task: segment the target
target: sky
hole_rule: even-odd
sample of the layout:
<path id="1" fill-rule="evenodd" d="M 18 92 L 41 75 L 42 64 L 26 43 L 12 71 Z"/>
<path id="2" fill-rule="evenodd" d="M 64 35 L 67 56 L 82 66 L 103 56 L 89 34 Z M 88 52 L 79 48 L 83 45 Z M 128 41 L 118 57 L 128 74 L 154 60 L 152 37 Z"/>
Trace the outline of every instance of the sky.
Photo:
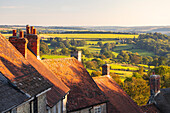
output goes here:
<path id="1" fill-rule="evenodd" d="M 165 26 L 170 25 L 170 0 L 0 0 L 0 25 L 24 25 L 28 24 L 31 25 L 54 26 L 157 26 L 161 25 Z"/>

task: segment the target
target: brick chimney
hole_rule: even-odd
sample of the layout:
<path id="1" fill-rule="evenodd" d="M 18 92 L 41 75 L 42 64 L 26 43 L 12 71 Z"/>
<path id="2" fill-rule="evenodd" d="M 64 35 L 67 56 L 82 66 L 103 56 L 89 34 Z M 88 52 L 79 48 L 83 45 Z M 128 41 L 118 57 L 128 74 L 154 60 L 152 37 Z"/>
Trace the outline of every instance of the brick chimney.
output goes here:
<path id="1" fill-rule="evenodd" d="M 160 76 L 159 75 L 155 75 L 154 71 L 153 73 L 154 74 L 150 76 L 150 92 L 151 96 L 157 94 L 160 90 Z"/>
<path id="2" fill-rule="evenodd" d="M 24 39 L 24 32 L 22 31 L 20 31 L 20 35 L 18 38 L 16 35 L 16 30 L 13 30 L 13 36 L 9 37 L 9 41 L 10 41 L 12 45 L 13 43 L 13 47 L 14 45 L 16 49 L 26 58 L 27 58 L 27 45 L 28 41 L 25 37 Z"/>
<path id="3" fill-rule="evenodd" d="M 110 65 L 109 64 L 106 64 L 102 65 L 102 74 L 103 76 L 106 75 L 110 76 Z"/>
<path id="4" fill-rule="evenodd" d="M 31 31 L 29 35 L 27 32 L 26 37 L 28 40 L 28 49 L 38 58 L 36 59 L 40 59 L 40 38 L 36 33 L 36 28 L 35 30 L 33 26 L 31 26 Z"/>
<path id="5" fill-rule="evenodd" d="M 77 51 L 74 51 L 71 53 L 71 57 L 75 57 L 80 63 L 81 61 L 81 53 L 83 52 L 79 51 L 75 50 Z"/>

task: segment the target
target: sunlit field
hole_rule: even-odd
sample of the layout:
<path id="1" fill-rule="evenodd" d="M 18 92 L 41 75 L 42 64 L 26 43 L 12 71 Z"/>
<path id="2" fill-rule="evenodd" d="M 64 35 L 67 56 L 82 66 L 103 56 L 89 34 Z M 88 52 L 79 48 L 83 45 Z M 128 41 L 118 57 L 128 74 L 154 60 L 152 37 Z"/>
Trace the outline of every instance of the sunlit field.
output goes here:
<path id="1" fill-rule="evenodd" d="M 49 38 L 50 37 L 54 37 L 67 38 L 65 37 L 70 38 L 82 38 L 80 39 L 87 38 L 135 38 L 133 37 L 138 38 L 139 35 L 135 35 L 125 34 L 40 34 L 41 37 Z"/>

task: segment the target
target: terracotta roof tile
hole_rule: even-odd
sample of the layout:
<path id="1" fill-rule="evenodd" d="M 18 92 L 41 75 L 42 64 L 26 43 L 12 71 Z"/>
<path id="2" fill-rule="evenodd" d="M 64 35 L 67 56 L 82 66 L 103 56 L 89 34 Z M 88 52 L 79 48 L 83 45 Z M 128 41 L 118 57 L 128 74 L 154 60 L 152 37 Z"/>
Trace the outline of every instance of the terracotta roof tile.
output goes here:
<path id="1" fill-rule="evenodd" d="M 142 112 L 149 113 L 160 113 L 160 111 L 156 106 L 155 104 L 150 104 L 142 106 L 141 105 L 141 109 L 144 111 Z"/>
<path id="2" fill-rule="evenodd" d="M 106 76 L 103 76 L 99 77 L 93 77 L 94 81 L 96 82 L 98 86 L 105 94 L 109 99 L 109 102 L 107 103 L 108 107 L 108 113 L 142 113 L 142 111 L 138 105 L 126 94 L 127 93 L 123 91 L 120 87 L 111 77 Z"/>
<path id="3" fill-rule="evenodd" d="M 31 65 L 23 56 L 13 45 L 0 34 L 0 69 L 1 73 L 9 79 L 14 84 L 22 91 L 30 95 L 30 96 L 34 96 L 51 87 L 51 83 L 47 82 L 36 69 L 32 66 Z"/>
<path id="4" fill-rule="evenodd" d="M 63 58 L 59 59 L 46 59 L 42 61 L 56 74 L 56 77 L 66 84 L 71 90 L 69 93 L 68 98 L 68 104 L 67 109 L 68 111 L 72 111 L 95 105 L 97 104 L 106 102 L 107 100 L 104 95 L 104 94 L 98 87 L 90 76 L 89 74 L 82 64 L 74 58 Z"/>
<path id="5" fill-rule="evenodd" d="M 47 92 L 47 101 L 50 107 L 52 107 L 57 104 L 57 102 L 63 98 L 68 92 L 70 90 L 62 81 L 57 78 L 55 74 L 46 67 L 41 61 L 42 60 L 38 60 L 36 57 L 31 51 L 27 50 L 27 59 L 29 62 L 38 72 L 52 83 L 54 84 L 54 85 L 51 90 Z"/>

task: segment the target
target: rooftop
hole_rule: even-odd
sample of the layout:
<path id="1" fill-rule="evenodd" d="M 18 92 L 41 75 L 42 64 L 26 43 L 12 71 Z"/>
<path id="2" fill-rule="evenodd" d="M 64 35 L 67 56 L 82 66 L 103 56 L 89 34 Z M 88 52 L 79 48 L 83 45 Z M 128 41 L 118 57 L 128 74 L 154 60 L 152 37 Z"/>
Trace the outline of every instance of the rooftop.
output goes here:
<path id="1" fill-rule="evenodd" d="M 84 67 L 81 62 L 80 62 L 74 58 L 63 58 L 59 59 L 49 59 L 41 60 L 45 63 L 44 64 L 48 65 L 48 69 L 49 68 L 55 73 L 57 78 L 59 79 L 64 83 L 71 89 L 68 96 L 68 104 L 67 109 L 68 111 L 72 111 L 88 107 L 102 103 L 105 103 L 107 100 L 104 95 L 104 93 L 100 90 L 87 71 Z"/>
<path id="2" fill-rule="evenodd" d="M 37 59 L 37 58 L 31 51 L 27 50 L 27 59 L 32 66 L 44 77 L 50 81 L 50 82 L 54 84 L 54 85 L 51 90 L 47 92 L 47 101 L 49 106 L 52 107 L 57 104 L 57 102 L 61 100 L 68 92 L 70 90 L 62 81 L 58 79 L 54 73 L 42 63 L 42 61 Z"/>
<path id="3" fill-rule="evenodd" d="M 31 96 L 34 96 L 46 90 L 52 86 L 52 84 L 43 78 L 39 72 L 30 64 L 16 48 L 4 37 L 0 34 L 0 69 L 1 73 L 11 81 L 18 89 L 27 94 Z"/>
<path id="4" fill-rule="evenodd" d="M 110 77 L 106 76 L 103 76 L 99 77 L 93 77 L 94 81 L 96 82 L 98 86 L 105 94 L 108 98 L 109 101 L 107 105 L 108 105 L 108 113 L 142 113 L 142 111 L 136 103 L 127 95 L 125 91 L 122 90 L 124 89 L 121 89 L 119 85 Z"/>

